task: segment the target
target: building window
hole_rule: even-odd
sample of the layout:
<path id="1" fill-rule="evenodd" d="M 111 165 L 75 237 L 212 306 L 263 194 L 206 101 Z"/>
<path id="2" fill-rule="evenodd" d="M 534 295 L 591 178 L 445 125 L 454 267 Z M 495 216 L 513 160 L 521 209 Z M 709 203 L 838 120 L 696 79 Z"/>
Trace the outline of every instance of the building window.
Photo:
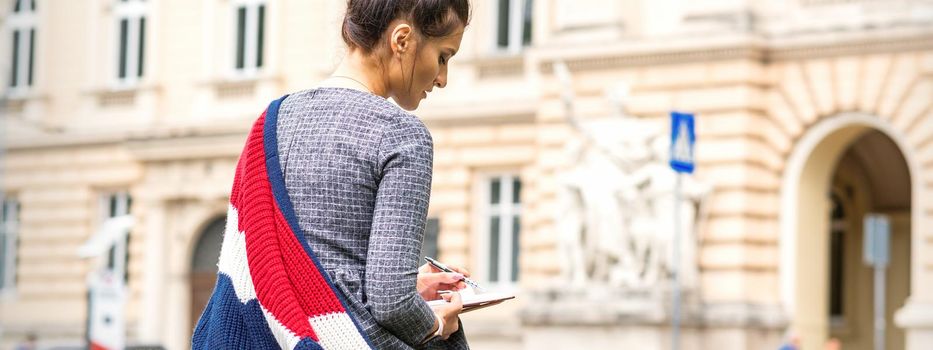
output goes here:
<path id="1" fill-rule="evenodd" d="M 805 7 L 822 6 L 842 5 L 863 4 L 879 3 L 886 0 L 800 0 L 801 5 Z"/>
<path id="2" fill-rule="evenodd" d="M 15 287 L 18 244 L 19 216 L 20 210 L 19 202 L 12 198 L 3 198 L 2 203 L 2 211 L 0 211 L 0 290 L 10 290 Z"/>
<path id="3" fill-rule="evenodd" d="M 265 1 L 259 0 L 239 0 L 234 2 L 234 57 L 234 69 L 237 73 L 246 74 L 253 74 L 263 66 L 264 56 L 265 16 L 266 8 Z"/>
<path id="4" fill-rule="evenodd" d="M 835 323 L 841 323 L 845 316 L 844 311 L 844 261 L 846 221 L 847 217 L 841 199 L 834 194 L 831 197 L 831 202 L 833 206 L 831 220 L 830 245 L 830 279 L 829 310 L 830 320 Z"/>
<path id="5" fill-rule="evenodd" d="M 122 275 L 124 283 L 128 282 L 128 271 L 129 253 L 128 249 L 130 241 L 130 235 L 126 234 L 122 239 L 118 240 L 110 247 L 106 256 L 106 268 L 115 276 Z M 101 200 L 102 216 L 102 222 L 114 218 L 129 215 L 132 203 L 132 199 L 127 192 L 117 192 L 104 195 Z"/>
<path id="6" fill-rule="evenodd" d="M 146 10 L 146 0 L 119 0 L 115 3 L 117 58 L 116 74 L 118 83 L 122 85 L 129 85 L 137 83 L 144 74 L 145 60 Z"/>
<path id="7" fill-rule="evenodd" d="M 494 284 L 502 283 L 507 284 L 515 282 L 519 279 L 519 264 L 521 201 L 520 203 L 521 181 L 517 176 L 506 175 L 489 178 L 485 185 L 486 191 L 488 195 L 485 226 L 487 240 L 486 253 L 487 280 Z"/>
<path id="8" fill-rule="evenodd" d="M 12 46 L 10 51 L 12 64 L 11 68 L 10 87 L 15 90 L 23 90 L 27 89 L 33 85 L 34 75 L 35 49 L 37 20 L 35 0 L 15 0 L 14 5 L 13 12 L 8 19 L 11 30 L 12 40 Z"/>
<path id="9" fill-rule="evenodd" d="M 528 46 L 531 42 L 532 28 L 532 14 L 533 0 L 497 0 L 496 13 L 496 48 L 501 51 L 514 52 L 520 52 L 524 46 Z"/>
<path id="10" fill-rule="evenodd" d="M 434 258 L 438 258 L 438 241 L 440 226 L 440 222 L 438 218 L 428 218 L 426 222 L 422 247 L 422 256 L 425 256 Z"/>

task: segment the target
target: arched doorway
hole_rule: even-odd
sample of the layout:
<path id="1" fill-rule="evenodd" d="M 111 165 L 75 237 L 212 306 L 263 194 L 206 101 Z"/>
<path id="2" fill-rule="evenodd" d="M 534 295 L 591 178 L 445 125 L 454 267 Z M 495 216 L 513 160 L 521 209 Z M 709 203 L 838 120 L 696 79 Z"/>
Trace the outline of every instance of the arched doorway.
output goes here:
<path id="1" fill-rule="evenodd" d="M 903 305 L 909 293 L 910 251 L 910 179 L 905 160 L 895 144 L 885 135 L 872 129 L 856 139 L 843 154 L 835 168 L 831 188 L 831 195 L 834 200 L 829 233 L 829 323 L 828 336 L 839 339 L 845 349 L 873 349 L 874 309 L 873 269 L 863 263 L 864 235 L 863 218 L 870 213 L 885 214 L 891 220 L 890 262 L 886 270 L 885 311 L 887 323 L 885 349 L 904 349 L 904 332 L 892 324 L 893 313 Z"/>
<path id="2" fill-rule="evenodd" d="M 873 307 L 873 270 L 863 262 L 863 220 L 867 213 L 887 214 L 891 221 L 891 261 L 887 269 L 885 308 L 886 327 L 885 340 L 888 349 L 904 348 L 904 332 L 893 323 L 893 314 L 904 305 L 910 290 L 911 264 L 911 190 L 913 185 L 909 163 L 895 134 L 875 118 L 862 115 L 842 115 L 824 120 L 803 137 L 792 155 L 785 174 L 782 196 L 782 298 L 791 318 L 791 328 L 800 336 L 804 349 L 820 349 L 829 337 L 838 338 L 845 349 L 872 349 L 874 312 Z"/>
<path id="3" fill-rule="evenodd" d="M 212 293 L 218 271 L 217 266 L 224 234 L 226 218 L 221 216 L 210 221 L 201 233 L 192 256 L 190 281 L 191 291 L 191 329 L 193 330 Z"/>

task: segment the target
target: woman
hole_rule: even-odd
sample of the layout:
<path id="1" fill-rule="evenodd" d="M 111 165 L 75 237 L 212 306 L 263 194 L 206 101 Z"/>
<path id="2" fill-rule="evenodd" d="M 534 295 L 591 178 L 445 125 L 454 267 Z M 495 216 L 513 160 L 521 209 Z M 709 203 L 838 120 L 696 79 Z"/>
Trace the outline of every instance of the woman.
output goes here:
<path id="1" fill-rule="evenodd" d="M 443 88 L 447 82 L 447 62 L 457 53 L 470 12 L 468 0 L 349 0 L 341 34 L 349 49 L 346 59 L 320 87 L 293 94 L 273 103 L 255 126 L 239 163 L 231 200 L 232 208 L 221 256 L 218 284 L 193 336 L 193 348 L 240 347 L 263 347 L 256 339 L 275 339 L 282 348 L 328 348 L 328 333 L 360 332 L 367 346 L 379 349 L 437 348 L 468 349 L 458 318 L 463 306 L 457 293 L 443 294 L 448 303 L 432 308 L 425 301 L 439 299 L 438 290 L 464 289 L 461 281 L 468 271 L 457 268 L 458 273 L 442 273 L 426 265 L 418 267 L 431 186 L 433 147 L 431 135 L 421 121 L 398 107 L 413 111 L 434 87 Z M 275 222 L 256 224 L 271 212 L 251 209 L 264 204 L 261 200 L 244 204 L 244 192 L 252 196 L 252 169 L 266 166 L 277 206 L 292 229 L 315 263 L 304 270 L 293 268 L 301 263 L 285 253 L 268 255 L 267 240 L 275 251 L 288 250 L 281 235 L 263 241 L 256 235 L 282 228 Z M 335 310 L 314 314 L 315 301 L 301 303 L 302 297 L 330 286 L 340 301 Z M 245 256 L 249 256 L 248 269 L 231 265 L 231 256 L 239 233 L 245 232 Z M 351 315 L 354 325 L 340 331 L 330 331 L 331 324 L 314 324 L 344 310 Z M 315 272 L 315 266 L 327 283 L 313 288 L 294 281 Z M 333 334 L 330 347 L 352 348 L 353 339 Z M 233 294 L 250 310 L 231 311 L 224 308 Z M 262 314 L 271 332 L 252 324 Z M 309 316 L 313 329 L 302 331 Z M 265 144 L 264 149 L 251 150 L 251 144 Z M 253 277 L 237 282 L 243 271 Z M 275 186 L 284 178 L 284 193 Z M 288 313 L 304 307 L 305 313 Z M 262 155 L 264 162 L 250 161 Z M 387 102 L 390 96 L 398 105 Z"/>

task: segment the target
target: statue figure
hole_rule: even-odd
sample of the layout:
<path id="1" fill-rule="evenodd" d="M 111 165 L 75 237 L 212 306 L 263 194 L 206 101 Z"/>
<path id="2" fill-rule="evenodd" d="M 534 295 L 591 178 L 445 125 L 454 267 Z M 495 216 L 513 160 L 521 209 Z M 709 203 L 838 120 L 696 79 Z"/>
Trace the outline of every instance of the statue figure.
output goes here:
<path id="1" fill-rule="evenodd" d="M 680 204 L 675 202 L 675 183 L 677 174 L 671 170 L 667 163 L 669 140 L 668 135 L 659 135 L 651 141 L 652 157 L 631 175 L 634 186 L 640 190 L 630 228 L 631 234 L 637 240 L 648 239 L 650 247 L 646 249 L 654 252 L 648 259 L 648 265 L 653 271 L 647 272 L 654 278 L 669 278 L 674 271 L 673 255 L 676 248 L 680 251 L 679 280 L 683 286 L 692 287 L 696 285 L 698 264 L 696 252 L 698 245 L 697 235 L 700 227 L 704 199 L 711 190 L 709 186 L 697 181 L 692 176 L 684 176 L 682 180 Z M 674 247 L 672 243 L 675 230 L 674 205 L 680 205 L 680 234 L 679 247 Z"/>
<path id="2" fill-rule="evenodd" d="M 621 288 L 644 289 L 655 286 L 673 272 L 673 218 L 675 173 L 667 166 L 669 138 L 662 125 L 625 116 L 623 101 L 628 89 L 623 86 L 607 94 L 618 106 L 619 116 L 581 122 L 573 113 L 573 93 L 569 86 L 569 72 L 562 63 L 556 63 L 554 72 L 567 88 L 563 95 L 568 122 L 580 137 L 569 142 L 565 148 L 568 170 L 558 176 L 560 191 L 558 198 L 560 202 L 557 224 L 559 250 L 564 258 L 563 278 L 576 287 L 592 282 Z M 682 285 L 689 287 L 696 285 L 696 240 L 698 209 L 710 188 L 685 176 L 681 213 L 680 266 Z"/>

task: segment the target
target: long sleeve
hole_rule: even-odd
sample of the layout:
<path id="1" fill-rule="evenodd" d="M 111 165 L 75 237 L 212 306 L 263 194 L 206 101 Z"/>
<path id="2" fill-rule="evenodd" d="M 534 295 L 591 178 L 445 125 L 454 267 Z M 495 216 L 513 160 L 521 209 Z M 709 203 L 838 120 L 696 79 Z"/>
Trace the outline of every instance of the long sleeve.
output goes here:
<path id="1" fill-rule="evenodd" d="M 347 308 L 364 331 L 375 348 L 404 350 L 418 348 L 466 349 L 468 344 L 460 331 L 446 341 L 438 339 L 420 345 L 435 323 L 432 311 L 416 292 L 417 267 L 421 264 L 420 252 L 430 193 L 433 155 L 433 143 L 430 133 L 419 119 L 379 96 L 357 90 L 338 88 L 319 88 L 289 95 L 283 103 L 278 116 L 279 154 L 287 189 L 305 239 L 345 300 Z"/>
<path id="2" fill-rule="evenodd" d="M 431 137 L 424 125 L 412 118 L 403 118 L 402 122 L 385 131 L 380 142 L 377 172 L 378 186 L 367 255 L 365 291 L 371 313 L 379 324 L 409 344 L 418 345 L 430 332 L 435 321 L 432 310 L 416 291 L 417 270 L 420 263 L 420 252 L 429 201 L 432 176 L 433 148 Z"/>

